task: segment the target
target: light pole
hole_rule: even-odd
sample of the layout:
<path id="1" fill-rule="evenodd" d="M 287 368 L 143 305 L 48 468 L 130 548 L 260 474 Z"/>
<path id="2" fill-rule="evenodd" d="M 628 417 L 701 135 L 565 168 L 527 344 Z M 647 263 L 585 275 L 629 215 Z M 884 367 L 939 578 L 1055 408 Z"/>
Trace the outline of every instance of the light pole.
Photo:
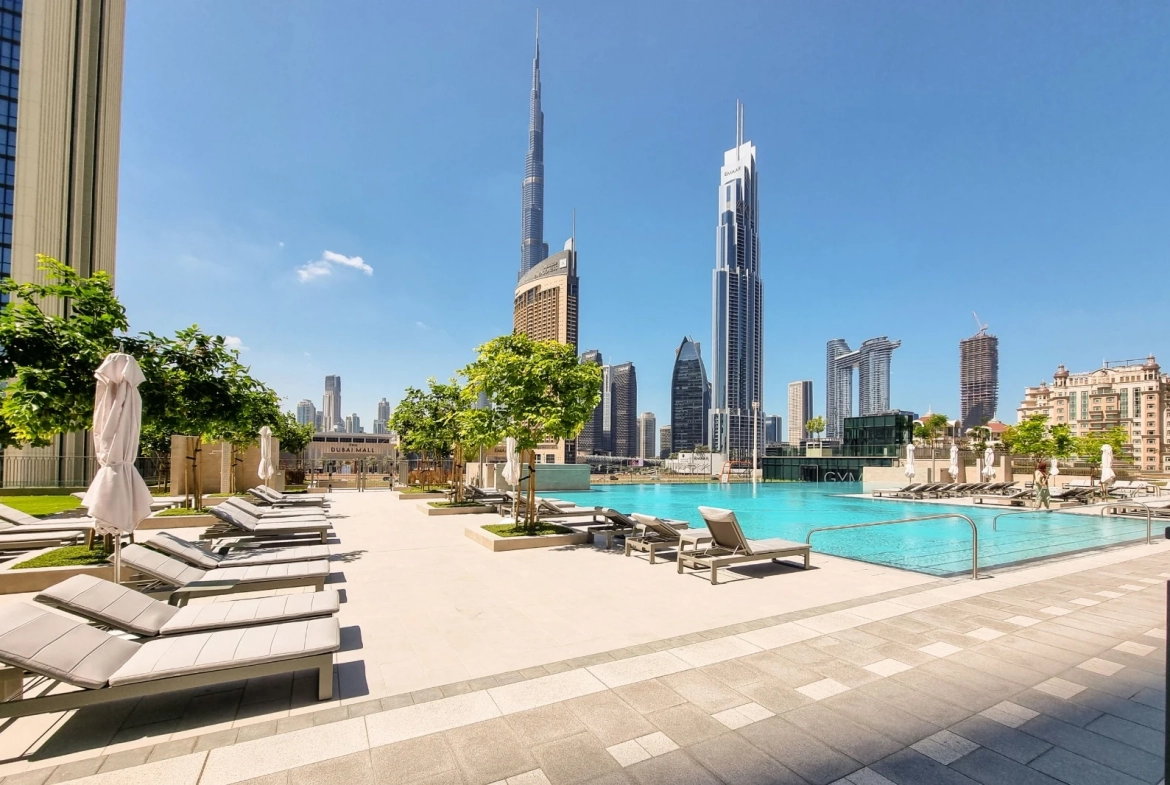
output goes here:
<path id="1" fill-rule="evenodd" d="M 759 443 L 758 434 L 758 417 L 760 406 L 759 401 L 752 401 L 753 419 L 753 443 L 752 448 L 753 462 L 752 473 L 753 485 L 757 479 L 758 455 L 758 447 Z"/>

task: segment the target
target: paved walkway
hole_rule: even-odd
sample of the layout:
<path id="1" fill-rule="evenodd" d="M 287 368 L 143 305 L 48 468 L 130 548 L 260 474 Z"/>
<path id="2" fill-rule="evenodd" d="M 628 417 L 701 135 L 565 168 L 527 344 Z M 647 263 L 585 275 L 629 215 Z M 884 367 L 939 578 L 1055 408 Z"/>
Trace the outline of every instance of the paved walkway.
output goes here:
<path id="1" fill-rule="evenodd" d="M 173 783 L 177 785 L 356 783 L 502 785 L 657 783 L 835 783 L 849 785 L 980 783 L 1068 785 L 1157 783 L 1163 772 L 1166 580 L 1170 575 L 1170 548 L 1163 542 L 1054 562 L 981 580 L 934 582 L 881 598 L 739 624 L 698 636 L 546 667 L 544 671 L 456 684 L 432 693 L 361 702 L 286 718 L 303 724 L 219 731 L 6 777 L 0 785 Z M 611 613 L 650 617 L 659 609 L 632 597 Z M 777 575 L 760 582 L 783 587 L 793 575 Z M 715 597 L 725 588 L 703 585 Z"/>

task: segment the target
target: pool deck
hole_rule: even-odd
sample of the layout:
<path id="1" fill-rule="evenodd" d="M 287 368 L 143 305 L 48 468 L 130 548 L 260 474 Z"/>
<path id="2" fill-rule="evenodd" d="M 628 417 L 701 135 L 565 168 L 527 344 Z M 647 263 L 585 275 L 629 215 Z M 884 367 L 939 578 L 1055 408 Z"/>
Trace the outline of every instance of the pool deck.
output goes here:
<path id="1" fill-rule="evenodd" d="M 11 723 L 2 732 L 4 785 L 163 783 L 191 785 L 326 783 L 781 783 L 1157 782 L 1161 774 L 1165 582 L 1170 573 L 1170 547 L 1163 541 L 1050 562 L 977 581 L 939 579 L 817 555 L 809 573 L 777 565 L 736 568 L 715 588 L 699 575 L 677 575 L 672 560 L 655 565 L 589 547 L 493 554 L 461 535 L 470 517 L 427 519 L 410 504 L 378 493 L 336 495 L 336 587 L 347 590 L 340 623 L 347 632 L 338 670 L 339 699 L 318 705 L 306 693 L 306 679 L 274 678 Z"/>

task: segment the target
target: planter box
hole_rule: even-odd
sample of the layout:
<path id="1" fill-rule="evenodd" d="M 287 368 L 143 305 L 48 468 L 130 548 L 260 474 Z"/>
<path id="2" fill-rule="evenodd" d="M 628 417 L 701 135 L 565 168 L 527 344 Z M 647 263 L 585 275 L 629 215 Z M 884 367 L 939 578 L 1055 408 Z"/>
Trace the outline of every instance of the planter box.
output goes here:
<path id="1" fill-rule="evenodd" d="M 422 493 L 413 493 L 397 492 L 397 498 L 400 500 L 429 500 L 431 499 L 444 500 L 448 497 L 445 492 Z"/>
<path id="2" fill-rule="evenodd" d="M 587 543 L 590 535 L 588 531 L 549 535 L 502 537 L 477 526 L 470 526 L 465 529 L 465 536 L 493 552 L 497 552 L 572 545 L 581 545 Z"/>
<path id="3" fill-rule="evenodd" d="M 100 565 L 33 568 L 27 569 L 0 569 L 0 594 L 5 594 L 39 592 L 75 575 L 90 575 L 110 581 L 114 581 L 114 569 L 112 563 Z M 42 553 L 55 549 L 55 547 L 28 553 L 22 561 L 26 561 Z M 123 577 L 129 574 L 130 569 L 123 565 Z"/>
<path id="4" fill-rule="evenodd" d="M 142 521 L 136 530 L 149 530 L 179 528 L 206 528 L 216 524 L 220 520 L 209 514 L 196 514 L 194 515 L 175 515 L 165 516 L 153 515 Z"/>
<path id="5" fill-rule="evenodd" d="M 437 516 L 490 513 L 495 512 L 495 508 L 488 506 L 479 505 L 473 506 L 449 507 L 444 508 L 434 507 L 427 503 L 422 503 L 417 505 L 417 509 L 429 516 Z"/>

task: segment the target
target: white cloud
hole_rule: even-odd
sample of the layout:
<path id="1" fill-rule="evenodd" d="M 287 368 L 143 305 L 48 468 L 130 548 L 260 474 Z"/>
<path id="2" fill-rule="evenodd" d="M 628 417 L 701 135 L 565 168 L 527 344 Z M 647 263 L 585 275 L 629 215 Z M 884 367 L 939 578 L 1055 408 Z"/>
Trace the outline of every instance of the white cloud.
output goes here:
<path id="1" fill-rule="evenodd" d="M 338 266 L 355 269 L 370 277 L 373 273 L 373 268 L 359 256 L 349 257 L 330 251 L 326 250 L 319 259 L 309 261 L 296 269 L 298 279 L 303 283 L 311 281 L 318 278 L 332 275 L 334 268 Z"/>
<path id="2" fill-rule="evenodd" d="M 229 336 L 224 336 L 224 346 L 229 349 L 233 349 L 241 351 L 245 350 L 249 347 L 244 346 L 240 337 L 228 335 Z"/>
<path id="3" fill-rule="evenodd" d="M 416 321 L 416 327 L 422 330 L 430 330 L 430 326 L 421 321 Z"/>
<path id="4" fill-rule="evenodd" d="M 278 243 L 278 247 L 280 248 L 284 248 L 285 244 L 283 241 L 279 241 Z"/>

